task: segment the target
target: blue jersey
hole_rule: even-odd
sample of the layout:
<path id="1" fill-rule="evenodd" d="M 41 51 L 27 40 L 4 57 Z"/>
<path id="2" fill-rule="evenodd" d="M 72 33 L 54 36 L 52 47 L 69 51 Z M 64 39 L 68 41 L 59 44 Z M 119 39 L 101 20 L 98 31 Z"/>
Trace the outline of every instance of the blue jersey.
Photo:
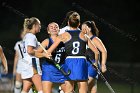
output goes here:
<path id="1" fill-rule="evenodd" d="M 62 43 L 61 41 L 57 48 L 53 51 L 52 56 L 53 60 L 54 58 L 56 62 L 60 64 L 63 64 L 65 59 L 65 49 L 63 41 Z M 47 39 L 49 40 L 48 48 L 47 46 L 46 49 L 50 48 L 50 47 L 54 42 L 52 39 L 52 38 Z M 49 59 L 44 58 L 41 60 L 45 60 L 49 63 L 53 63 L 48 60 Z"/>
<path id="2" fill-rule="evenodd" d="M 81 80 L 87 80 L 88 78 L 88 69 L 86 60 L 85 56 L 86 48 L 86 41 L 82 40 L 79 35 L 80 35 L 81 31 L 79 30 L 68 30 L 67 32 L 71 35 L 71 39 L 65 43 L 66 54 L 67 56 L 65 62 L 65 63 L 67 66 L 67 68 L 71 70 L 71 74 L 68 76 L 70 80 L 78 81 Z"/>
<path id="3" fill-rule="evenodd" d="M 86 51 L 86 56 L 87 60 L 91 59 L 89 60 L 95 60 L 95 55 L 93 51 L 89 48 L 87 48 Z M 92 39 L 96 37 L 94 34 L 90 39 L 92 40 Z"/>
<path id="4" fill-rule="evenodd" d="M 71 39 L 65 43 L 66 55 L 69 56 L 85 56 L 86 48 L 86 42 L 79 37 L 81 31 L 79 30 L 73 30 L 75 31 L 71 30 L 66 31 L 71 35 Z"/>
<path id="5" fill-rule="evenodd" d="M 64 83 L 65 79 L 65 77 L 60 70 L 58 70 L 54 64 L 49 59 L 43 58 L 42 61 L 43 59 L 42 66 L 42 81 L 49 81 L 55 83 Z M 61 65 L 63 68 L 64 64 L 65 56 L 65 51 L 64 44 L 61 42 L 52 54 L 53 59 L 55 59 L 55 61 Z M 45 48 L 48 49 L 53 43 L 53 42 L 52 38 L 47 39 L 49 40 L 49 43 L 48 47 Z"/>

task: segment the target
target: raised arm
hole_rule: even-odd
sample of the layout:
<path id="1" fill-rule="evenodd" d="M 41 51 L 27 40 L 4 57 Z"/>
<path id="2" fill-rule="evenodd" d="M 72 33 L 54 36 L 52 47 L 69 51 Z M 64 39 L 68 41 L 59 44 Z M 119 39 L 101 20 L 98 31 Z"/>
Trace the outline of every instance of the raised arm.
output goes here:
<path id="1" fill-rule="evenodd" d="M 57 36 L 55 41 L 47 51 L 48 53 L 52 53 L 57 47 L 62 40 L 62 35 L 58 35 L 60 36 Z"/>
<path id="2" fill-rule="evenodd" d="M 95 61 L 96 65 L 97 65 L 99 58 L 99 51 L 98 50 L 92 41 L 88 39 L 88 45 L 90 49 L 94 52 L 95 56 Z"/>
<path id="3" fill-rule="evenodd" d="M 35 52 L 35 56 L 39 58 L 45 57 L 46 55 L 41 47 L 39 46 Z M 48 39 L 45 39 L 41 44 L 44 48 L 48 47 L 48 43 L 49 43 Z"/>
<path id="4" fill-rule="evenodd" d="M 4 69 L 4 72 L 7 73 L 8 73 L 8 67 L 6 58 L 3 52 L 3 50 L 1 46 L 0 47 L 0 58 L 1 58 Z"/>

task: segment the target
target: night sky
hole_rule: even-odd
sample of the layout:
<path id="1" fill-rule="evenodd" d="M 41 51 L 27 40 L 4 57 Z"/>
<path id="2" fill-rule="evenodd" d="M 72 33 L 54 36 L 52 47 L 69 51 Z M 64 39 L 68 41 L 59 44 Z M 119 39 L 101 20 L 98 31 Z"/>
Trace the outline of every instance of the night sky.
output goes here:
<path id="1" fill-rule="evenodd" d="M 32 17 L 33 16 L 39 18 L 41 22 L 42 26 L 41 32 L 37 34 L 37 37 L 40 42 L 46 38 L 48 37 L 46 30 L 45 30 L 49 22 L 55 21 L 56 22 L 60 25 L 64 19 L 65 15 L 68 11 L 73 10 L 77 11 L 81 16 L 81 23 L 87 20 L 94 20 L 100 32 L 100 34 L 99 38 L 102 40 L 106 47 L 108 52 L 108 61 L 119 62 L 138 62 L 140 61 L 139 56 L 139 47 L 140 47 L 139 43 L 140 25 L 139 21 L 140 13 L 139 15 L 140 9 L 140 3 L 136 0 L 1 0 L 0 3 L 0 19 L 1 17 L 0 26 L 0 43 L 4 48 L 4 52 L 5 52 L 8 59 L 12 59 L 13 57 L 13 52 L 14 52 L 13 48 L 15 44 L 19 39 L 19 34 L 21 29 L 22 29 L 24 18 L 28 16 L 28 17 Z M 14 9 L 18 10 L 19 11 L 15 11 Z"/>

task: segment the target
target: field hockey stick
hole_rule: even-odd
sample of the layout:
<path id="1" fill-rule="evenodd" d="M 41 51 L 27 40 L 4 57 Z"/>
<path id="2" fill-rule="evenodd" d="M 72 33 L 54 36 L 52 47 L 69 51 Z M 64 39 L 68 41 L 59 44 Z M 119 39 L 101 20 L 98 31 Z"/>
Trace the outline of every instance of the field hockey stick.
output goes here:
<path id="1" fill-rule="evenodd" d="M 71 71 L 69 69 L 68 72 L 65 72 L 59 64 L 52 58 L 50 58 L 50 61 L 53 62 L 57 69 L 61 71 L 63 75 L 67 76 L 70 75 Z M 41 42 L 38 42 L 38 43 L 43 50 L 46 54 L 48 53 L 46 49 L 39 43 Z"/>
<path id="2" fill-rule="evenodd" d="M 92 65 L 96 70 L 99 75 L 105 83 L 108 88 L 111 92 L 111 93 L 115 93 L 115 92 L 111 86 L 103 75 L 102 73 L 98 68 L 90 59 L 89 57 L 89 59 Z M 94 44 L 90 38 L 86 33 L 85 35 L 93 45 L 94 45 Z"/>
<path id="3" fill-rule="evenodd" d="M 108 88 L 111 92 L 111 93 L 115 93 L 115 92 L 111 86 L 106 79 L 100 70 L 101 69 L 97 69 L 99 68 L 94 64 L 92 62 L 89 57 L 90 62 L 97 72 L 98 74 L 104 82 Z"/>
<path id="4" fill-rule="evenodd" d="M 91 42 L 91 43 L 95 48 L 96 46 L 95 45 L 87 34 L 83 35 L 88 38 L 87 39 Z M 96 64 L 97 67 L 98 62 L 94 63 Z"/>

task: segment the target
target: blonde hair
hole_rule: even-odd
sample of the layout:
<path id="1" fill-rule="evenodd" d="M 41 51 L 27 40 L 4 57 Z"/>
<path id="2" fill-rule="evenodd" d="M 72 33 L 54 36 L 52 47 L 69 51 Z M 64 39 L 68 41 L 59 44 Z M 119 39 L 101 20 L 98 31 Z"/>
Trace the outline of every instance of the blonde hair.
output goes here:
<path id="1" fill-rule="evenodd" d="M 39 23 L 39 19 L 35 17 L 30 17 L 32 18 L 25 18 L 23 26 L 24 28 L 25 33 L 24 31 L 25 34 L 30 32 L 31 28 L 32 30 L 33 25 Z"/>

